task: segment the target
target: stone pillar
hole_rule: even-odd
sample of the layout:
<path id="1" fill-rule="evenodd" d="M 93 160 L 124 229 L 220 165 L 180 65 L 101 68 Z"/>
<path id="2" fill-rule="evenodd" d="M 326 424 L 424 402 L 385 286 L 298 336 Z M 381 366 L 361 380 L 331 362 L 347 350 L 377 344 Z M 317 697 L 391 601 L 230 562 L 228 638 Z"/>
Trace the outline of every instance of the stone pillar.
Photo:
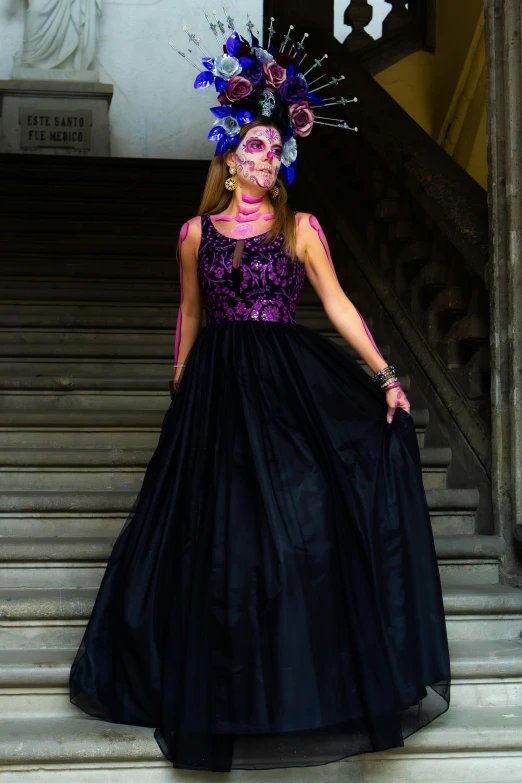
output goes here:
<path id="1" fill-rule="evenodd" d="M 485 32 L 488 84 L 488 147 L 489 181 L 492 380 L 492 473 L 495 528 L 507 541 L 504 581 L 522 586 L 522 574 L 520 548 L 522 544 L 522 52 L 521 48 L 522 22 L 520 0 L 485 0 Z"/>

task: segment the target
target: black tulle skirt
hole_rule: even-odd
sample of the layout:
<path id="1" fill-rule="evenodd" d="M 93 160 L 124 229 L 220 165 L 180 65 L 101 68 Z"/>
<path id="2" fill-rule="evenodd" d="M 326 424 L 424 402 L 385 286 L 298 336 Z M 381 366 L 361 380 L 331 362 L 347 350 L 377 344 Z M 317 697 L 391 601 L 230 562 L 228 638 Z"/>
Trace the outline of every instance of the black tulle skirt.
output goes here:
<path id="1" fill-rule="evenodd" d="M 153 727 L 161 750 L 175 767 L 218 771 L 316 765 L 358 754 L 404 745 L 403 739 L 445 712 L 449 704 L 450 668 L 441 589 L 413 419 L 400 409 L 391 425 L 387 424 L 384 394 L 342 347 L 302 325 L 258 322 L 230 322 L 204 327 L 190 351 L 179 392 L 164 416 L 160 437 L 133 507 L 113 549 L 91 617 L 70 673 L 71 701 L 90 715 L 112 722 Z"/>

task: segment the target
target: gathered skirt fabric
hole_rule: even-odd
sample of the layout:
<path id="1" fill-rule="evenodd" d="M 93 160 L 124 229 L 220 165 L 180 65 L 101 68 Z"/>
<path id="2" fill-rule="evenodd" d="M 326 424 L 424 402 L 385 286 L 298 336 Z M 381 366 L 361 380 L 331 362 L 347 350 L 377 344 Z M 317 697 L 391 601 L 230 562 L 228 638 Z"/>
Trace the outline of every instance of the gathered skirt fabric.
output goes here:
<path id="1" fill-rule="evenodd" d="M 152 727 L 161 750 L 175 768 L 221 771 L 317 765 L 358 754 L 402 746 L 404 739 L 448 710 L 450 694 L 449 657 L 439 573 L 422 479 L 419 451 L 412 417 L 398 408 L 392 424 L 387 424 L 385 396 L 346 350 L 307 327 L 294 324 L 247 321 L 206 325 L 198 336 L 189 354 L 180 388 L 164 416 L 160 436 L 135 503 L 115 543 L 87 628 L 71 669 L 70 700 L 90 715 L 111 722 Z"/>

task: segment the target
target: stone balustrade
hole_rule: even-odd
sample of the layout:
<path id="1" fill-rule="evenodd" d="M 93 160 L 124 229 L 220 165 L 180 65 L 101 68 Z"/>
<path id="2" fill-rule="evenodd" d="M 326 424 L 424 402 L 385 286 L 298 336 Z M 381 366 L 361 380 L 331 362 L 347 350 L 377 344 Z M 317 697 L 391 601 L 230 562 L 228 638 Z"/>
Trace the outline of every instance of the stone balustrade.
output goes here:
<path id="1" fill-rule="evenodd" d="M 355 52 L 371 44 L 376 40 L 365 29 L 373 19 L 373 3 L 369 0 L 351 0 L 344 13 L 344 23 L 353 28 L 343 43 L 350 52 Z M 387 39 L 393 36 L 404 27 L 416 22 L 417 16 L 417 3 L 405 0 L 386 0 L 392 7 L 383 22 L 382 31 L 382 38 Z"/>

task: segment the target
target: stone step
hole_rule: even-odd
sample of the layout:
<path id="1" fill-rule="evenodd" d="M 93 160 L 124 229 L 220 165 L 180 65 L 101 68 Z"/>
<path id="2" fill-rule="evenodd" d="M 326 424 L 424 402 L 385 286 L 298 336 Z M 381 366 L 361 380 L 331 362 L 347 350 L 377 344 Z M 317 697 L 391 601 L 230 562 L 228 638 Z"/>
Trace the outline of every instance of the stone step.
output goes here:
<path id="1" fill-rule="evenodd" d="M 0 598 L 5 609 L 0 620 L 0 649 L 17 649 L 78 648 L 96 593 L 96 589 L 60 589 L 50 590 L 40 589 L 28 590 L 23 588 L 16 590 L 0 590 Z M 484 585 L 458 586 L 444 585 L 446 623 L 449 640 L 469 641 L 473 644 L 484 641 L 516 640 L 520 638 L 522 630 L 521 590 L 500 585 Z M 6 601 L 6 591 L 11 599 Z M 513 592 L 504 595 L 505 590 Z"/>
<path id="2" fill-rule="evenodd" d="M 24 537 L 36 539 L 57 537 L 62 538 L 115 538 L 122 529 L 128 513 L 125 509 L 113 511 L 81 510 L 78 500 L 71 500 L 71 510 L 59 510 L 55 511 L 39 510 L 22 511 L 16 508 L 16 502 L 13 500 L 13 510 L 9 511 L 4 508 L 0 513 L 0 536 L 6 538 L 17 538 Z M 472 495 L 468 508 L 462 507 L 454 511 L 448 510 L 445 515 L 439 510 L 429 512 L 434 535 L 442 537 L 465 536 L 473 536 L 474 524 L 474 516 L 477 504 Z M 479 557 L 486 557 L 484 551 L 480 550 Z"/>
<path id="3" fill-rule="evenodd" d="M 117 451 L 131 449 L 144 449 L 151 452 L 155 449 L 159 439 L 160 430 L 157 426 L 136 428 L 129 427 L 121 428 L 109 425 L 104 427 L 67 429 L 57 428 L 49 428 L 28 430 L 23 428 L 4 429 L 1 434 L 2 448 L 15 450 L 20 448 L 31 449 L 49 449 L 58 450 L 65 449 Z"/>
<path id="4" fill-rule="evenodd" d="M 199 205 L 196 201 L 191 204 L 187 202 L 178 202 L 163 198 L 152 198 L 148 199 L 127 197 L 114 199 L 104 198 L 95 199 L 82 196 L 81 192 L 70 196 L 64 196 L 54 193 L 52 199 L 39 199 L 24 192 L 15 191 L 9 194 L 9 216 L 27 219 L 28 215 L 37 217 L 56 218 L 67 220 L 69 216 L 76 217 L 81 216 L 101 221 L 110 220 L 114 218 L 131 220 L 150 219 L 170 221 L 184 221 L 189 216 L 196 215 Z M 0 196 L 6 187 L 0 186 Z"/>
<path id="5" fill-rule="evenodd" d="M 85 412 L 73 411 L 69 414 L 61 410 L 55 414 L 33 411 L 14 416 L 0 417 L 1 442 L 4 449 L 38 449 L 115 450 L 139 448 L 154 449 L 157 444 L 162 425 L 163 415 L 161 411 L 140 412 L 136 411 L 125 414 L 106 410 Z M 424 447 L 424 439 L 429 417 L 427 409 L 412 409 L 412 416 L 420 449 Z M 161 393 L 165 412 L 170 402 L 170 398 L 164 378 L 157 382 L 165 389 Z M 433 473 L 439 473 L 437 480 L 441 479 L 443 472 L 442 466 L 433 465 Z M 61 379 L 71 384 L 74 380 L 65 376 Z"/>
<path id="6" fill-rule="evenodd" d="M 0 305 L 0 328 L 22 330 L 31 329 L 96 330 L 114 330 L 144 331 L 169 330 L 173 336 L 176 325 L 177 304 L 170 303 L 153 305 L 133 303 L 100 304 L 95 302 L 75 303 L 10 302 L 2 301 Z M 312 328 L 325 328 L 331 331 L 331 327 L 321 304 L 302 304 L 297 308 L 297 322 Z M 372 319 L 369 315 L 365 320 L 370 324 Z"/>
<path id="7" fill-rule="evenodd" d="M 88 183 L 93 183 L 100 189 L 99 197 L 103 198 L 105 185 L 118 185 L 122 195 L 126 196 L 130 188 L 148 184 L 156 186 L 159 191 L 161 187 L 181 193 L 184 198 L 193 189 L 199 195 L 208 170 L 208 161 L 196 159 L 192 160 L 180 159 L 123 158 L 119 157 L 107 158 L 55 155 L 51 156 L 16 154 L 0 154 L 0 164 L 1 180 L 4 184 L 9 183 L 9 189 L 15 184 L 23 185 L 25 195 L 29 192 L 36 182 L 50 187 L 60 183 L 70 183 L 77 195 L 83 193 L 83 187 Z"/>
<path id="8" fill-rule="evenodd" d="M 171 286 L 174 292 L 173 301 L 152 303 L 137 301 L 133 298 L 135 291 L 133 287 L 127 288 L 128 280 L 121 281 L 122 287 L 129 292 L 129 301 L 122 300 L 108 301 L 81 301 L 65 300 L 43 301 L 36 298 L 32 299 L 11 301 L 4 298 L 0 299 L 0 326 L 15 328 L 35 327 L 40 328 L 87 329 L 92 328 L 111 329 L 115 328 L 144 329 L 170 328 L 175 326 L 175 314 L 179 300 L 179 287 L 176 280 Z M 313 289 L 305 285 L 303 289 L 297 311 L 297 316 L 304 321 L 325 317 L 324 309 Z M 104 292 L 106 282 L 110 290 L 117 281 L 108 281 L 98 280 L 99 290 Z M 355 303 L 360 298 L 357 292 L 349 292 L 350 299 Z M 365 314 L 366 323 L 371 323 L 371 315 Z M 357 305 L 364 313 L 365 307 L 363 303 Z M 59 281 L 64 292 L 63 281 Z M 37 294 L 40 289 L 36 289 L 32 292 Z M 45 284 L 50 282 L 46 277 Z"/>
<path id="9" fill-rule="evenodd" d="M 105 321 L 111 315 L 113 307 L 96 305 L 58 305 L 54 308 L 29 304 L 21 309 L 18 305 L 12 305 L 2 308 L 2 317 L 17 316 L 17 323 L 0 325 L 1 344 L 16 347 L 32 342 L 40 344 L 72 343 L 95 339 L 101 344 L 119 344 L 134 339 L 141 343 L 149 341 L 164 342 L 176 326 L 177 305 L 165 305 L 161 308 L 143 306 L 137 310 L 134 305 L 120 305 L 116 314 L 120 324 L 113 326 Z M 340 337 L 328 318 L 322 305 L 310 302 L 299 307 L 296 314 L 297 323 L 313 330 Z M 373 327 L 373 319 L 368 314 L 365 319 L 369 328 Z M 94 323 L 85 322 L 86 311 L 88 316 L 94 317 Z M 26 311 L 32 323 L 23 324 Z M 47 324 L 48 317 L 55 323 Z"/>
<path id="10" fill-rule="evenodd" d="M 130 393 L 126 404 L 121 392 L 105 393 L 101 401 L 96 393 L 68 393 L 61 397 L 57 395 L 53 398 L 46 392 L 33 393 L 31 402 L 33 407 L 20 410 L 7 407 L 0 411 L 0 428 L 14 429 L 43 427 L 52 428 L 119 427 L 134 428 L 160 428 L 164 414 L 170 403 L 170 397 L 168 389 L 168 362 L 161 365 L 148 365 L 146 370 L 162 371 L 165 391 L 145 393 L 140 392 Z M 412 409 L 411 414 L 417 429 L 422 430 L 426 428 L 427 420 L 424 410 Z M 128 363 L 128 374 L 140 369 L 145 370 L 144 363 Z M 123 366 L 113 367 L 108 362 L 106 370 L 121 371 Z M 409 378 L 402 378 L 404 390 L 409 388 Z M 34 373 L 41 367 L 40 363 L 34 362 L 32 368 Z M 94 373 L 95 368 L 100 372 L 100 366 L 90 366 Z"/>
<path id="11" fill-rule="evenodd" d="M 163 349 L 161 360 L 148 362 L 148 357 L 141 361 L 154 369 L 156 375 L 133 377 L 137 362 L 128 358 L 124 365 L 128 370 L 120 376 L 77 376 L 70 373 L 63 375 L 54 374 L 40 375 L 19 374 L 4 378 L 0 375 L 0 408 L 3 413 L 24 414 L 56 412 L 60 410 L 75 411 L 115 410 L 126 411 L 165 410 L 165 394 L 168 389 L 168 380 L 173 374 L 173 360 Z M 36 365 L 41 366 L 41 362 L 25 362 L 19 362 L 18 370 L 24 369 L 28 374 Z M 409 388 L 410 380 L 408 376 L 399 376 L 405 389 Z M 98 362 L 84 362 L 92 372 L 93 365 L 98 366 Z M 420 412 L 415 419 L 423 419 L 422 409 L 412 409 Z M 116 354 L 113 367 L 121 358 Z M 362 367 L 369 372 L 367 366 L 359 362 Z M 6 365 L 0 361 L 0 370 Z M 76 357 L 70 364 L 75 365 Z M 121 362 L 118 369 L 123 370 Z"/>
<path id="12" fill-rule="evenodd" d="M 24 276 L 28 285 L 32 284 L 32 278 L 41 276 L 43 269 L 48 278 L 56 277 L 60 278 L 119 279 L 124 280 L 143 279 L 146 268 L 146 280 L 160 280 L 178 285 L 179 281 L 179 267 L 172 257 L 161 255 L 156 258 L 152 255 L 136 256 L 130 258 L 117 256 L 113 259 L 96 254 L 91 256 L 87 254 L 68 253 L 57 256 L 51 252 L 46 255 L 42 253 L 18 253 L 14 256 L 10 251 L 0 251 L 0 277 L 17 277 Z M 173 237 L 179 236 L 179 226 L 173 230 Z"/>
<path id="13" fill-rule="evenodd" d="M 452 708 L 501 707 L 520 707 L 522 703 L 522 648 L 520 640 L 496 640 L 492 641 L 450 641 L 451 674 L 452 678 L 451 699 Z M 9 712 L 13 715 L 47 713 L 66 715 L 75 712 L 68 699 L 67 688 L 70 666 L 77 650 L 64 648 L 56 650 L 0 650 L 0 695 L 1 712 L 5 717 Z M 43 699 L 49 686 L 62 692 L 54 692 L 48 699 Z"/>
<path id="14" fill-rule="evenodd" d="M 78 710 L 78 718 L 24 718 L 2 721 L 0 725 L 0 763 L 5 783 L 25 783 L 33 780 L 39 783 L 91 782 L 104 783 L 140 783 L 144 780 L 159 783 L 190 780 L 194 783 L 209 783 L 216 778 L 216 773 L 176 771 L 162 755 L 153 737 L 153 729 L 114 724 L 88 718 Z M 479 783 L 515 783 L 521 780 L 520 769 L 522 758 L 522 710 L 502 707 L 450 708 L 442 716 L 406 739 L 403 747 L 347 758 L 323 767 L 330 781 L 356 780 L 360 783 L 442 783 L 470 782 Z M 235 781 L 249 783 L 255 778 L 273 783 L 316 783 L 319 774 L 314 766 L 271 770 L 266 772 L 236 769 L 232 772 Z M 238 763 L 241 767 L 241 745 L 236 746 Z"/>
<path id="15" fill-rule="evenodd" d="M 137 330 L 123 329 L 70 330 L 66 331 L 62 329 L 48 330 L 29 328 L 15 331 L 0 329 L 0 357 L 4 362 L 7 357 L 17 360 L 26 357 L 51 358 L 60 357 L 126 358 L 163 358 L 172 354 L 174 334 L 170 328 L 162 329 Z M 299 322 L 303 325 L 318 331 L 325 337 L 346 348 L 355 356 L 353 351 L 339 334 L 329 326 L 327 319 L 318 315 L 314 326 L 310 327 L 310 319 Z M 389 346 L 384 349 L 389 355 Z"/>
<path id="16" fill-rule="evenodd" d="M 475 487 L 465 489 L 434 489 L 427 493 L 433 531 L 440 535 L 473 534 L 475 529 L 475 515 L 479 500 L 479 492 Z"/>
<path id="17" fill-rule="evenodd" d="M 91 472 L 93 485 L 110 486 L 110 481 L 116 486 L 125 486 L 126 490 L 115 489 L 109 490 L 100 489 L 88 491 L 74 491 L 74 487 L 79 485 L 72 482 L 75 472 L 71 471 L 68 478 L 66 473 L 52 474 L 61 476 L 71 488 L 66 490 L 61 483 L 59 490 L 44 489 L 40 486 L 52 484 L 52 479 L 47 477 L 43 471 L 37 471 L 43 478 L 35 478 L 35 482 L 41 488 L 32 490 L 6 490 L 0 496 L 0 513 L 9 515 L 22 512 L 70 512 L 74 511 L 95 512 L 127 513 L 130 509 L 141 484 L 136 471 L 130 468 L 128 473 L 121 472 L 122 480 L 112 479 L 105 471 Z M 458 489 L 433 489 L 426 492 L 428 507 L 436 513 L 442 510 L 439 505 L 441 494 L 445 497 L 445 511 L 457 515 L 462 512 L 475 513 L 478 504 L 477 491 L 473 489 L 466 490 Z M 14 471 L 12 475 L 13 487 L 16 481 Z M 23 479 L 16 483 L 24 484 Z"/>
<path id="18" fill-rule="evenodd" d="M 175 174 L 171 183 L 138 182 L 128 183 L 123 188 L 121 183 L 108 181 L 100 182 L 86 180 L 81 182 L 67 181 L 34 181 L 30 187 L 44 189 L 48 196 L 47 200 L 71 200 L 75 202 L 79 197 L 97 203 L 101 210 L 105 203 L 109 204 L 116 202 L 124 209 L 128 202 L 136 202 L 140 199 L 147 203 L 151 198 L 154 203 L 181 210 L 185 204 L 187 218 L 196 215 L 204 183 L 204 177 L 200 182 L 200 190 L 198 195 L 193 187 L 187 188 L 187 181 L 181 184 Z M 25 203 L 28 190 L 27 183 L 13 177 L 14 181 L 6 182 L 0 176 L 0 198 L 4 197 L 9 204 L 13 203 L 16 208 L 20 202 Z"/>
<path id="19" fill-rule="evenodd" d="M 161 236 L 153 235 L 147 236 L 140 232 L 117 235 L 105 234 L 94 232 L 86 226 L 83 232 L 70 235 L 55 231 L 52 235 L 42 232 L 17 233 L 0 239 L 0 251 L 9 251 L 15 256 L 19 254 L 41 252 L 45 254 L 64 255 L 69 256 L 74 253 L 103 254 L 119 255 L 125 257 L 142 256 L 149 252 L 155 255 L 174 258 L 176 250 L 178 232 L 169 233 L 165 232 Z"/>
<path id="20" fill-rule="evenodd" d="M 132 240 L 136 236 L 160 237 L 170 241 L 178 233 L 183 221 L 192 216 L 178 205 L 171 214 L 163 217 L 136 215 L 122 216 L 106 214 L 99 214 L 92 216 L 71 213 L 66 216 L 34 213 L 20 216 L 12 213 L 0 215 L 0 235 L 4 242 L 15 240 L 19 237 L 34 235 L 47 238 L 51 235 L 54 239 L 58 233 L 63 240 L 69 239 L 73 249 L 78 238 L 87 235 L 112 238 L 121 237 Z M 81 244 L 77 249 L 82 252 Z"/>
<path id="21" fill-rule="evenodd" d="M 112 468 L 127 467 L 146 467 L 153 453 L 153 449 L 102 449 L 86 451 L 80 448 L 62 449 L 42 448 L 38 449 L 20 448 L 0 449 L 0 469 L 4 468 L 67 467 L 108 467 Z M 446 470 L 451 460 L 451 449 L 439 447 L 420 449 L 421 463 L 424 470 L 436 472 Z"/>
<path id="22" fill-rule="evenodd" d="M 0 588 L 98 588 L 115 538 L 106 535 L 98 538 L 81 537 L 75 538 L 44 537 L 40 538 L 18 537 L 0 537 L 0 584 Z M 463 536 L 435 537 L 441 580 L 444 585 L 497 584 L 499 577 L 499 558 L 504 550 L 504 540 L 499 537 L 471 535 Z M 0 536 L 2 528 L 0 518 Z"/>
<path id="23" fill-rule="evenodd" d="M 179 305 L 179 284 L 166 285 L 163 281 L 136 280 L 126 281 L 115 279 L 100 280 L 87 278 L 65 278 L 32 277 L 30 286 L 25 276 L 7 276 L 1 278 L 2 286 L 2 298 L 0 302 L 0 310 L 3 310 L 4 304 L 27 303 L 47 303 L 47 307 L 54 307 L 54 303 L 70 306 L 80 302 L 100 305 L 102 302 L 109 303 L 105 306 L 112 307 L 112 303 L 139 303 L 143 304 L 152 302 L 162 305 Z"/>
<path id="24" fill-rule="evenodd" d="M 499 584 L 485 585 L 480 584 L 458 585 L 443 585 L 447 629 L 450 640 L 485 640 L 518 638 L 522 630 L 522 590 Z M 10 587 L 0 589 L 0 602 L 3 608 L 0 625 L 11 630 L 10 641 L 19 640 L 27 626 L 50 624 L 56 631 L 54 646 L 63 646 L 60 642 L 59 625 L 65 626 L 69 623 L 85 623 L 90 614 L 97 592 L 95 587 L 43 588 Z M 0 648 L 5 646 L 0 635 Z"/>
<path id="25" fill-rule="evenodd" d="M 17 301 L 0 300 L 0 326 L 23 329 L 28 327 L 74 329 L 96 329 L 100 328 L 113 329 L 171 329 L 173 335 L 176 324 L 177 306 L 179 299 L 179 290 L 176 286 L 175 293 L 177 297 L 167 303 L 158 302 L 153 304 L 121 301 L 108 302 L 86 301 L 82 302 L 70 301 Z"/>
<path id="26" fill-rule="evenodd" d="M 6 465 L 0 464 L 0 493 L 15 493 L 59 491 L 70 492 L 74 490 L 87 493 L 113 490 L 119 492 L 138 492 L 142 482 L 147 462 L 142 460 L 139 464 L 135 462 L 104 464 L 86 462 L 67 465 L 61 464 L 51 465 L 43 463 L 26 466 Z M 438 465 L 434 466 L 428 464 L 423 471 L 424 489 L 437 490 L 445 483 L 445 468 Z"/>
<path id="27" fill-rule="evenodd" d="M 0 309 L 9 304 L 18 303 L 48 305 L 60 304 L 72 307 L 76 303 L 100 305 L 103 301 L 110 305 L 125 303 L 131 304 L 135 302 L 141 305 L 152 302 L 165 305 L 170 304 L 177 306 L 179 302 L 179 283 L 175 280 L 167 286 L 163 280 L 135 279 L 131 280 L 107 279 L 99 279 L 87 277 L 50 277 L 46 276 L 32 277 L 30 284 L 25 276 L 0 276 L 1 289 Z M 304 285 L 299 298 L 298 308 L 310 304 L 317 305 L 319 301 L 318 297 L 311 285 Z M 171 254 L 165 259 L 176 264 Z"/>
<path id="28" fill-rule="evenodd" d="M 121 407 L 114 399 L 120 395 L 122 403 L 134 408 L 163 407 L 163 402 L 159 402 L 168 387 L 168 375 L 163 372 L 155 376 L 136 377 L 129 371 L 126 375 L 110 377 L 102 374 L 89 377 L 67 373 L 60 375 L 0 375 L 0 398 L 2 410 L 22 410 L 28 407 L 35 409 L 48 409 L 66 406 L 77 409 L 98 407 L 105 408 Z M 410 376 L 400 376 L 405 390 L 410 387 Z M 427 417 L 427 413 L 421 413 L 419 409 L 417 409 L 416 420 L 420 421 Z M 27 373 L 31 368 L 24 361 L 21 366 Z M 158 400 L 157 404 L 148 399 L 155 396 Z M 369 368 L 359 361 L 362 367 L 369 372 Z M 127 363 L 126 367 L 133 368 L 132 364 Z M 386 352 L 387 345 L 381 349 Z M 65 402 L 70 397 L 71 403 Z"/>
<path id="29" fill-rule="evenodd" d="M 36 717 L 78 717 L 77 708 L 70 704 L 68 689 L 70 668 L 76 652 L 75 648 L 27 649 L 0 649 L 0 712 L 3 717 L 14 719 Z M 472 708 L 495 707 L 516 708 L 522 706 L 522 646 L 519 640 L 505 641 L 450 642 L 451 674 L 451 708 Z"/>

